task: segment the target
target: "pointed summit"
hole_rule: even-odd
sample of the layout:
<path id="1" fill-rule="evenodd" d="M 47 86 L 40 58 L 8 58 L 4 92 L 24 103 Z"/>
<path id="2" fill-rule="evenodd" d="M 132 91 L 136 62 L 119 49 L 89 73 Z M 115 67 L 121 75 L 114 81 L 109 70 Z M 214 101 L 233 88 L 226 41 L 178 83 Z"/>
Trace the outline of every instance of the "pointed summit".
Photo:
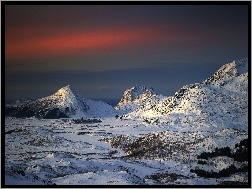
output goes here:
<path id="1" fill-rule="evenodd" d="M 143 103 L 143 105 L 137 107 L 135 111 L 127 112 L 126 118 L 142 118 L 145 120 L 148 118 L 158 119 L 160 123 L 169 123 L 169 125 L 198 128 L 202 126 L 226 127 L 230 128 L 246 130 L 248 125 L 248 68 L 247 59 L 244 60 L 236 61 L 223 65 L 220 69 L 216 71 L 214 75 L 205 81 L 207 83 L 197 83 L 186 85 L 173 94 L 173 95 L 161 100 L 148 100 Z M 155 95 L 149 99 L 156 99 Z"/>
<path id="2" fill-rule="evenodd" d="M 66 85 L 68 86 L 63 87 L 60 89 L 59 90 L 71 91 L 75 91 L 75 89 L 70 85 Z"/>
<path id="3" fill-rule="evenodd" d="M 34 116 L 40 118 L 52 119 L 61 118 L 65 118 L 73 116 L 86 117 L 87 115 L 87 110 L 89 107 L 85 103 L 85 98 L 78 94 L 72 86 L 68 85 L 64 87 L 63 87 L 53 94 L 49 96 L 39 99 L 28 104 L 19 111 L 16 116 L 19 117 L 30 117 Z"/>
<path id="4" fill-rule="evenodd" d="M 145 85 L 138 85 L 126 90 L 123 95 L 120 101 L 116 106 L 115 109 L 119 110 L 125 113 L 132 112 L 130 111 L 135 111 L 138 107 L 144 104 L 149 100 L 157 98 L 159 98 L 153 88 Z"/>
<path id="5" fill-rule="evenodd" d="M 114 116 L 116 113 L 114 108 L 104 102 L 98 101 L 100 102 L 90 100 L 82 97 L 72 86 L 68 85 L 61 88 L 53 94 L 49 96 L 33 101 L 21 107 L 17 111 L 11 112 L 13 116 L 20 117 L 32 117 L 34 116 L 38 118 L 53 119 L 61 118 L 78 117 L 78 118 L 83 117 L 93 117 Z"/>
<path id="6" fill-rule="evenodd" d="M 74 88 L 72 86 L 68 85 L 64 87 L 63 87 L 56 92 L 55 95 L 57 95 L 65 97 L 71 95 L 75 95 L 73 96 L 77 95 L 78 95 L 78 94 Z"/>
<path id="7" fill-rule="evenodd" d="M 68 86 L 63 87 L 60 89 L 59 90 L 71 91 L 75 89 L 70 85 L 66 85 Z"/>
<path id="8" fill-rule="evenodd" d="M 203 80 L 203 84 L 214 84 L 222 86 L 223 85 L 229 80 L 247 72 L 248 68 L 248 58 L 240 60 L 231 62 L 232 63 L 228 63 L 219 68 L 213 75 L 204 81 Z"/>
<path id="9" fill-rule="evenodd" d="M 136 86 L 126 90 L 123 95 L 119 103 L 120 104 L 126 104 L 130 102 L 136 101 L 142 99 L 147 98 L 153 95 L 154 94 L 156 94 L 152 87 L 147 86 L 143 85 L 136 85 Z"/>

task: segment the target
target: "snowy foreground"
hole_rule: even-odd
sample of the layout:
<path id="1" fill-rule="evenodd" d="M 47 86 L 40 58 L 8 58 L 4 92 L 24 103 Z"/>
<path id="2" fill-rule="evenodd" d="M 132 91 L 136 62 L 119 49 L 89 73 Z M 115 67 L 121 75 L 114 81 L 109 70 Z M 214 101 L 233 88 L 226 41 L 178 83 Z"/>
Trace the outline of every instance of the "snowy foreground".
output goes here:
<path id="1" fill-rule="evenodd" d="M 156 125 L 152 124 L 148 124 L 139 119 L 131 119 L 101 118 L 101 122 L 91 123 L 79 122 L 81 123 L 74 122 L 74 119 L 51 119 L 22 118 L 5 117 L 5 151 L 6 155 L 5 172 L 5 181 L 7 185 L 45 185 L 49 184 L 64 185 L 161 185 L 165 184 L 178 185 L 215 185 L 224 181 L 233 181 L 248 182 L 248 172 L 238 172 L 227 177 L 213 178 L 206 178 L 198 176 L 189 170 L 198 168 L 204 170 L 217 172 L 228 167 L 232 164 L 237 168 L 243 167 L 247 163 L 235 161 L 231 158 L 224 156 L 213 157 L 208 159 L 206 165 L 198 164 L 197 156 L 202 152 L 208 152 L 217 147 L 217 148 L 228 146 L 233 149 L 235 144 L 248 137 L 248 133 L 239 131 L 234 129 L 210 127 L 184 128 L 169 127 L 169 125 L 163 124 Z"/>

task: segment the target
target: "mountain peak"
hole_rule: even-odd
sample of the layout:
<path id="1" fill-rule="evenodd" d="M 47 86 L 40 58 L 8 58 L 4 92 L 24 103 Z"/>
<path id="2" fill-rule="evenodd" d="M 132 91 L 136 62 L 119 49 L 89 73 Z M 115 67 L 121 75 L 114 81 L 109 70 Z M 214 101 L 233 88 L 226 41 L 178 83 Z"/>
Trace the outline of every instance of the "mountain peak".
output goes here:
<path id="1" fill-rule="evenodd" d="M 130 90 L 131 96 L 131 100 L 133 101 L 141 95 L 145 93 L 145 94 L 147 93 L 151 94 L 155 94 L 155 92 L 153 88 L 145 85 L 141 85 L 137 84 L 136 86 L 131 88 Z"/>
<path id="2" fill-rule="evenodd" d="M 52 119 L 72 117 L 100 117 L 113 116 L 116 114 L 116 110 L 111 106 L 101 101 L 95 101 L 88 99 L 86 99 L 79 94 L 72 86 L 68 85 L 67 86 L 60 88 L 58 91 L 51 95 L 31 102 L 31 103 L 26 104 L 18 109 L 13 109 L 13 110 L 9 108 L 9 114 L 18 117 L 30 117 L 34 116 L 39 118 Z"/>
<path id="3" fill-rule="evenodd" d="M 118 102 L 119 107 L 121 105 L 127 104 L 131 102 L 137 101 L 148 98 L 152 96 L 157 93 L 152 89 L 154 88 L 145 85 L 141 85 L 137 84 L 137 85 L 131 88 L 126 90 L 123 95 L 119 103 Z"/>
<path id="4" fill-rule="evenodd" d="M 59 96 L 64 99 L 65 98 L 71 98 L 79 96 L 75 89 L 70 85 L 68 85 L 66 86 L 61 88 L 53 95 L 58 96 Z"/>
<path id="5" fill-rule="evenodd" d="M 203 84 L 209 84 L 214 83 L 218 85 L 223 85 L 226 81 L 230 79 L 238 76 L 247 72 L 248 68 L 248 60 L 247 58 L 245 59 L 239 60 L 228 63 L 222 66 L 209 78 L 204 81 L 203 80 Z"/>
<path id="6" fill-rule="evenodd" d="M 61 88 L 56 92 L 76 92 L 74 88 L 70 85 L 68 85 L 66 86 Z"/>

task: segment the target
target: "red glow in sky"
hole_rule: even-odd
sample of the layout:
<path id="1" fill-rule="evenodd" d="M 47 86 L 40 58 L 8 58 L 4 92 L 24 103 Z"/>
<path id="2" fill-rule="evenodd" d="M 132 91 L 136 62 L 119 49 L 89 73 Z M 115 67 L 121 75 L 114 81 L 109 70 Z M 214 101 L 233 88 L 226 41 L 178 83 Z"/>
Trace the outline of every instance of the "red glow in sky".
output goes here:
<path id="1" fill-rule="evenodd" d="M 97 97 L 101 93 L 96 89 L 106 86 L 115 86 L 116 98 L 122 93 L 119 88 L 132 86 L 136 84 L 147 84 L 153 87 L 160 86 L 160 92 L 169 90 L 171 93 L 183 84 L 188 84 L 191 77 L 195 76 L 195 81 L 200 81 L 208 76 L 220 66 L 227 62 L 247 57 L 249 52 L 248 48 L 250 31 L 249 4 L 243 2 L 239 5 L 220 5 L 213 3 L 213 5 L 189 5 L 185 4 L 171 5 L 121 5 L 115 6 L 105 5 L 16 5 L 7 3 L 4 9 L 5 60 L 2 65 L 5 65 L 7 98 L 37 97 L 47 95 L 46 90 L 64 86 L 69 84 L 83 87 L 87 91 L 91 91 L 87 97 Z M 207 64 L 207 68 L 203 72 L 199 65 Z M 44 86 L 43 91 L 34 91 L 34 88 Z M 29 90 L 22 91 L 23 86 L 29 86 Z M 107 90 L 107 97 L 111 98 L 110 94 L 111 90 Z M 173 90 L 168 86 L 174 85 Z M 31 92 L 35 94 L 30 96 Z"/>
<path id="2" fill-rule="evenodd" d="M 59 56 L 68 54 L 83 53 L 95 53 L 101 51 L 111 50 L 121 48 L 130 47 L 128 46 L 143 44 L 147 42 L 158 40 L 162 36 L 157 29 L 157 32 L 150 28 L 127 28 L 123 30 L 111 29 L 101 29 L 92 31 L 84 32 L 74 33 L 67 32 L 63 33 L 63 32 L 53 36 L 40 36 L 42 37 L 36 35 L 32 36 L 26 36 L 18 34 L 12 36 L 10 35 L 16 32 L 6 32 L 6 47 L 5 52 L 6 56 L 6 60 L 10 60 L 23 59 L 41 56 L 45 57 L 50 56 Z"/>

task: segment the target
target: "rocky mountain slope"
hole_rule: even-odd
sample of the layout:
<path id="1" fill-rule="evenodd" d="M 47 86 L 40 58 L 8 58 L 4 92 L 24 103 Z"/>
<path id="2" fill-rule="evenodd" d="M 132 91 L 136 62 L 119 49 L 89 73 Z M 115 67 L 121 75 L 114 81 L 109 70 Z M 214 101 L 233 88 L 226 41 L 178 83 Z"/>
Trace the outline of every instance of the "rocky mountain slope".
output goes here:
<path id="1" fill-rule="evenodd" d="M 125 114 L 136 111 L 140 106 L 145 106 L 147 103 L 158 101 L 163 98 L 163 96 L 156 93 L 153 88 L 148 86 L 142 85 L 137 85 L 127 90 L 126 90 L 123 95 L 121 99 L 117 105 L 116 105 L 115 109 L 119 110 L 123 114 Z"/>
<path id="2" fill-rule="evenodd" d="M 130 90 L 126 90 L 120 103 L 117 106 L 118 110 L 120 107 L 135 107 L 124 116 L 130 118 L 137 118 L 144 119 L 148 122 L 155 120 L 160 123 L 167 123 L 171 125 L 192 127 L 193 126 L 209 126 L 229 128 L 238 128 L 246 130 L 248 123 L 248 64 L 247 58 L 239 61 L 234 61 L 224 65 L 213 74 L 212 76 L 201 83 L 190 84 L 184 86 L 172 96 L 167 97 L 154 94 L 150 95 L 145 98 L 132 101 L 127 101 L 125 105 L 125 94 Z M 124 102 L 123 106 L 121 105 L 121 101 Z"/>
<path id="3" fill-rule="evenodd" d="M 54 94 L 50 96 L 30 102 L 21 103 L 21 105 L 12 104 L 11 106 L 6 106 L 6 116 L 25 117 L 53 118 L 76 117 L 102 117 L 120 115 L 128 118 L 137 119 L 135 118 L 143 119 L 148 123 L 164 123 L 179 126 L 209 126 L 209 124 L 216 127 L 227 127 L 235 128 L 239 127 L 245 129 L 248 122 L 247 116 L 248 108 L 248 60 L 244 59 L 239 61 L 234 61 L 224 65 L 213 74 L 212 76 L 200 83 L 185 85 L 172 96 L 167 97 L 156 93 L 153 88 L 143 85 L 137 85 L 125 91 L 120 101 L 115 108 L 101 101 L 94 101 L 84 98 L 80 95 L 70 86 L 63 87 Z"/>
<path id="4" fill-rule="evenodd" d="M 58 118 L 79 117 L 99 117 L 114 116 L 116 112 L 113 107 L 103 102 L 99 101 L 94 101 L 89 99 L 85 99 L 85 98 L 78 94 L 72 86 L 68 85 L 68 86 L 61 88 L 57 92 L 50 96 L 39 99 L 28 103 L 24 103 L 19 106 L 15 106 L 16 110 L 18 107 L 18 111 L 14 112 L 14 114 L 12 110 L 12 116 L 19 117 L 32 117 L 34 116 L 38 118 L 54 119 Z M 9 104 L 8 108 L 10 109 L 12 108 Z"/>
<path id="5" fill-rule="evenodd" d="M 251 185 L 249 171 L 249 156 L 248 121 L 248 59 L 225 64 L 209 78 L 200 83 L 187 85 L 183 87 L 173 95 L 169 97 L 156 94 L 152 88 L 138 85 L 126 91 L 120 103 L 116 106 L 116 110 L 102 102 L 96 102 L 83 98 L 70 86 L 64 87 L 52 95 L 32 102 L 27 101 L 22 103 L 18 102 L 9 107 L 20 108 L 18 114 L 30 112 L 29 118 L 22 119 L 13 117 L 5 117 L 5 184 L 10 185 L 69 185 L 90 185 L 94 184 L 109 185 L 212 185 Z M 83 116 L 100 116 L 104 119 L 37 119 L 33 117 L 42 118 L 54 117 L 58 118 L 63 115 L 71 118 Z M 118 120 L 114 113 L 122 116 Z"/>

